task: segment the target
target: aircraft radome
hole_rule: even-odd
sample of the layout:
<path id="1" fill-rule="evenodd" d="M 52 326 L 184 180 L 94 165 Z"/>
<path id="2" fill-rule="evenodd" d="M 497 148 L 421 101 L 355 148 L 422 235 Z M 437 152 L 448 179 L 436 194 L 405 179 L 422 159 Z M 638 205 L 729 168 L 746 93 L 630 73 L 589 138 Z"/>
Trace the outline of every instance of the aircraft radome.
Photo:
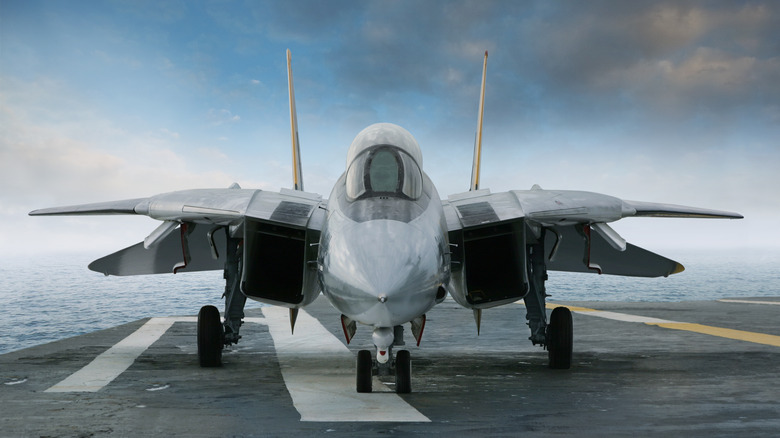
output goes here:
<path id="1" fill-rule="evenodd" d="M 423 155 L 415 138 L 401 126 L 385 123 L 372 124 L 357 134 L 347 152 L 346 168 L 325 201 L 319 194 L 304 192 L 290 55 L 287 51 L 293 161 L 293 188 L 274 192 L 239 188 L 185 190 L 136 199 L 38 210 L 29 215 L 70 215 L 125 214 L 145 215 L 163 222 L 144 241 L 90 263 L 89 269 L 109 275 L 135 275 L 224 269 L 226 282 L 224 322 L 216 306 L 204 306 L 198 314 L 198 353 L 201 366 L 220 366 L 223 347 L 238 342 L 246 298 L 289 308 L 292 330 L 299 310 L 323 294 L 340 313 L 346 341 L 350 342 L 359 323 L 370 327 L 375 351 L 361 350 L 357 357 L 357 392 L 371 392 L 372 374 L 395 375 L 397 393 L 411 392 L 410 352 L 392 348 L 403 343 L 403 324 L 410 323 L 413 335 L 420 344 L 427 313 L 449 294 L 459 305 L 473 310 L 478 330 L 483 309 L 525 300 L 531 342 L 548 350 L 550 368 L 569 369 L 572 355 L 572 317 L 566 307 L 554 308 L 548 320 L 545 308 L 545 283 L 549 270 L 647 277 L 667 276 L 684 270 L 681 264 L 628 243 L 607 223 L 633 216 L 708 218 L 742 218 L 736 213 L 672 205 L 630 201 L 592 192 L 533 189 L 494 193 L 479 187 L 481 139 L 487 57 L 485 53 L 470 190 L 441 199 L 434 185 L 423 170 Z"/>

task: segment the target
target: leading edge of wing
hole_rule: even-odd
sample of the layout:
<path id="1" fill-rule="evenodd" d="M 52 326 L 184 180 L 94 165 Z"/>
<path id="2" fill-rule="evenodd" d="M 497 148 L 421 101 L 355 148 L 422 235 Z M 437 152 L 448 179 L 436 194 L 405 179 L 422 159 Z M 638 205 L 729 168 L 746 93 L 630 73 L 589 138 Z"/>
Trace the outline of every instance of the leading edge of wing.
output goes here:
<path id="1" fill-rule="evenodd" d="M 629 208 L 624 210 L 624 217 L 659 217 L 682 218 L 705 218 L 728 219 L 741 219 L 745 217 L 738 213 L 726 211 L 707 209 L 670 204 L 623 200 L 623 205 Z M 630 210 L 634 210 L 633 214 Z"/>
<path id="2" fill-rule="evenodd" d="M 69 206 L 38 209 L 30 212 L 29 216 L 78 215 L 100 215 L 123 214 L 145 214 L 136 210 L 136 207 L 143 204 L 149 198 L 138 198 L 133 199 L 114 201 Z"/>

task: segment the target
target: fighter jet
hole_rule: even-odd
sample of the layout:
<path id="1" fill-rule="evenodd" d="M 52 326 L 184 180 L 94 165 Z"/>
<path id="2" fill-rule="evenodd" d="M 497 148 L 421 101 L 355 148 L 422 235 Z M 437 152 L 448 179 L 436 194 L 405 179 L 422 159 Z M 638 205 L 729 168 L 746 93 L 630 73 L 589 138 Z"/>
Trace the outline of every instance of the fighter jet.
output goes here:
<path id="1" fill-rule="evenodd" d="M 345 171 L 335 184 L 327 201 L 321 195 L 304 191 L 290 51 L 286 51 L 293 163 L 293 187 L 276 192 L 241 188 L 184 190 L 136 199 L 36 210 L 29 215 L 89 215 L 122 214 L 145 215 L 163 222 L 142 242 L 92 262 L 88 269 L 110 275 L 133 275 L 223 270 L 226 281 L 224 320 L 215 306 L 204 306 L 198 314 L 197 337 L 199 364 L 205 367 L 220 366 L 223 348 L 239 341 L 246 298 L 289 308 L 292 331 L 299 311 L 322 293 L 339 313 L 347 344 L 361 323 L 371 329 L 374 350 L 360 350 L 357 356 L 356 391 L 372 392 L 372 375 L 395 375 L 397 393 L 411 392 L 411 362 L 409 350 L 393 350 L 403 344 L 404 325 L 408 323 L 419 347 L 428 313 L 448 296 L 464 307 L 473 311 L 478 332 L 483 310 L 524 299 L 531 342 L 547 349 L 550 368 L 567 369 L 571 367 L 573 330 L 571 312 L 565 307 L 557 307 L 547 316 L 545 283 L 549 270 L 645 277 L 666 276 L 684 271 L 681 264 L 628 243 L 607 224 L 626 217 L 743 218 L 737 213 L 665 204 L 630 201 L 587 191 L 546 190 L 539 187 L 496 193 L 480 187 L 480 163 L 487 57 L 485 52 L 470 190 L 441 199 L 432 181 L 423 170 L 423 155 L 415 138 L 405 128 L 385 122 L 372 125 L 359 132 L 347 151 Z"/>

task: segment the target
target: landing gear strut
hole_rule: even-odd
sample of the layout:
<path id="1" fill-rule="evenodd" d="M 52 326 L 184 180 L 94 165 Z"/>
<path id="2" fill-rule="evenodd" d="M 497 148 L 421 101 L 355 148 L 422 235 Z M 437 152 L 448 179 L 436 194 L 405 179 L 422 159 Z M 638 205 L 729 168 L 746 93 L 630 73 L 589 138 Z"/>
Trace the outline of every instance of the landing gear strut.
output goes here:
<path id="1" fill-rule="evenodd" d="M 548 350 L 549 367 L 553 369 L 569 369 L 571 365 L 573 342 L 573 328 L 571 312 L 567 307 L 557 307 L 552 311 L 548 324 L 546 310 L 546 292 L 545 283 L 547 279 L 546 256 L 544 248 L 545 230 L 542 228 L 538 242 L 527 246 L 529 291 L 524 298 L 527 313 L 526 318 L 531 331 L 530 339 L 534 345 L 541 344 Z"/>
<path id="2" fill-rule="evenodd" d="M 221 366 L 222 351 L 224 347 L 238 342 L 240 338 L 239 332 L 244 316 L 244 307 L 247 298 L 240 290 L 240 280 L 242 257 L 241 239 L 230 238 L 229 228 L 225 228 L 227 240 L 226 257 L 224 272 L 226 283 L 224 296 L 225 304 L 224 324 L 221 320 L 219 310 L 213 306 L 203 306 L 198 315 L 198 326 L 197 331 L 199 364 L 203 367 L 217 367 Z"/>

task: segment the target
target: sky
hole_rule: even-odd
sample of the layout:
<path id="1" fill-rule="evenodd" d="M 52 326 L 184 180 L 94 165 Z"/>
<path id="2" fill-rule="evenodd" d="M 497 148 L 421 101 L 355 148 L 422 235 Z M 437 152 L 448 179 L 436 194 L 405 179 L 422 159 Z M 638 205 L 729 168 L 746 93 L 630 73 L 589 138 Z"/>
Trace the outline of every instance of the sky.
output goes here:
<path id="1" fill-rule="evenodd" d="M 0 1 L 0 250 L 3 254 L 94 253 L 96 258 L 140 241 L 158 225 L 147 217 L 28 217 L 27 212 L 39 208 L 141 197 L 188 188 L 223 188 L 237 181 L 242 187 L 275 190 L 292 185 L 285 49 L 292 51 L 305 190 L 327 196 L 344 169 L 347 148 L 358 131 L 374 122 L 393 122 L 410 130 L 422 147 L 425 169 L 442 197 L 469 189 L 483 53 L 489 50 L 483 143 L 482 186 L 495 192 L 532 187 L 594 191 L 632 200 L 672 203 L 740 212 L 745 220 L 624 219 L 613 226 L 630 242 L 651 250 L 698 248 L 728 252 L 780 247 L 780 5 L 773 1 L 631 1 L 291 1 Z"/>

